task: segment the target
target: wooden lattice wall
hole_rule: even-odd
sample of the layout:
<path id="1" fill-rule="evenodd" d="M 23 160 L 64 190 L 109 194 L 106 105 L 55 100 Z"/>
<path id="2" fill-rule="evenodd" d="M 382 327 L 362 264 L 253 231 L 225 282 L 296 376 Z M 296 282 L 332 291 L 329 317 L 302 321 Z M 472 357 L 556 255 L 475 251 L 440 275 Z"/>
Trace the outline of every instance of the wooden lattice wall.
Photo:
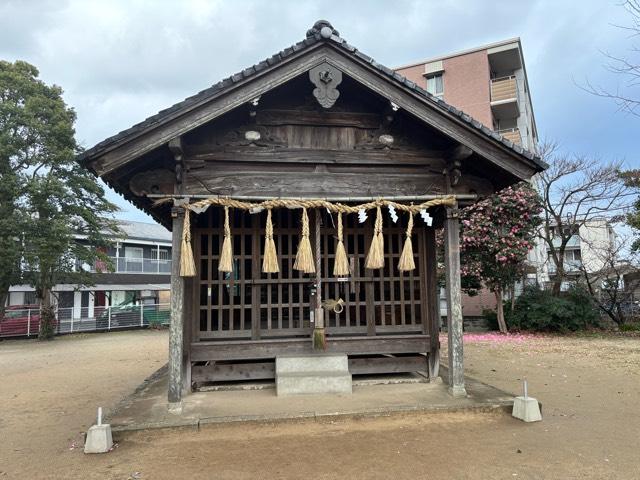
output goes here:
<path id="1" fill-rule="evenodd" d="M 292 269 L 300 234 L 299 210 L 278 209 L 273 212 L 275 238 L 280 268 L 279 274 L 265 274 L 261 272 L 264 237 L 265 213 L 255 215 L 234 211 L 231 218 L 234 252 L 234 272 L 230 274 L 217 271 L 223 232 L 220 209 L 212 207 L 198 218 L 194 235 L 198 271 L 196 340 L 251 339 L 306 337 L 311 334 L 310 315 L 310 290 L 315 278 Z M 413 235 L 416 270 L 409 272 L 398 272 L 397 265 L 404 240 L 406 218 L 401 218 L 396 225 L 386 216 L 384 221 L 385 251 L 385 268 L 377 270 L 365 270 L 364 263 L 372 233 L 372 217 L 364 224 L 359 224 L 355 215 L 345 216 L 345 242 L 353 274 L 347 278 L 336 278 L 331 275 L 336 242 L 334 220 L 327 212 L 322 212 L 321 242 L 322 299 L 343 299 L 345 303 L 342 313 L 326 312 L 328 336 L 425 333 L 427 302 L 424 268 L 426 259 L 423 230 L 416 228 Z"/>

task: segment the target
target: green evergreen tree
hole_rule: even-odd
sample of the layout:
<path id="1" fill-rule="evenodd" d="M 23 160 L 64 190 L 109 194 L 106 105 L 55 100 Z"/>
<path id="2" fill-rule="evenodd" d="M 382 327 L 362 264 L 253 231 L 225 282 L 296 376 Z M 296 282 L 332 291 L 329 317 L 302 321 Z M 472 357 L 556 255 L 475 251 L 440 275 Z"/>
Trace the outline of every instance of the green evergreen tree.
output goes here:
<path id="1" fill-rule="evenodd" d="M 107 258 L 97 247 L 106 246 L 117 230 L 111 216 L 118 208 L 107 200 L 103 189 L 94 177 L 77 163 L 75 157 L 80 151 L 75 139 L 75 112 L 64 103 L 61 87 L 47 85 L 38 78 L 39 73 L 36 67 L 21 61 L 12 62 L 0 61 L 0 174 L 0 208 L 5 228 L 0 231 L 0 247 L 10 246 L 10 255 L 4 255 L 2 267 L 22 266 L 21 273 L 3 269 L 0 289 L 7 287 L 19 277 L 34 287 L 40 303 L 40 338 L 50 338 L 55 322 L 51 296 L 51 288 L 58 282 L 86 284 L 91 282 L 91 276 L 80 267 Z M 78 234 L 87 239 L 82 244 L 75 240 Z"/>
<path id="2" fill-rule="evenodd" d="M 461 246 L 461 261 L 463 284 L 476 289 L 483 284 L 495 294 L 497 306 L 497 318 L 500 331 L 506 334 L 507 326 L 504 319 L 503 296 L 506 289 L 524 276 L 527 254 L 534 245 L 534 239 L 540 223 L 541 202 L 537 193 L 526 181 L 514 186 L 506 188 L 492 196 L 468 207 L 462 213 Z"/>

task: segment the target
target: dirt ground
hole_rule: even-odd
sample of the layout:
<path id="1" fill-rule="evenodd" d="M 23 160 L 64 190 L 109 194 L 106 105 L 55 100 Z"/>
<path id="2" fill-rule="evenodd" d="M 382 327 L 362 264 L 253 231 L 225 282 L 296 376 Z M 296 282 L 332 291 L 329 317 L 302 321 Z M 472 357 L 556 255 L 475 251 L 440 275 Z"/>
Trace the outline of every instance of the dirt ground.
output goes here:
<path id="1" fill-rule="evenodd" d="M 166 361 L 167 332 L 141 331 L 61 337 L 52 342 L 0 341 L 0 478 L 129 479 L 380 478 L 503 479 L 574 479 L 591 478 L 640 479 L 640 339 L 609 337 L 577 338 L 485 335 L 471 334 L 464 339 L 468 375 L 509 391 L 519 391 L 522 378 L 528 378 L 531 393 L 543 403 L 544 422 L 526 425 L 505 415 L 463 414 L 415 415 L 322 423 L 306 422 L 271 425 L 230 425 L 213 427 L 196 432 L 141 433 L 120 442 L 110 454 L 89 456 L 82 454 L 81 434 L 92 422 L 96 405 L 112 406 Z"/>

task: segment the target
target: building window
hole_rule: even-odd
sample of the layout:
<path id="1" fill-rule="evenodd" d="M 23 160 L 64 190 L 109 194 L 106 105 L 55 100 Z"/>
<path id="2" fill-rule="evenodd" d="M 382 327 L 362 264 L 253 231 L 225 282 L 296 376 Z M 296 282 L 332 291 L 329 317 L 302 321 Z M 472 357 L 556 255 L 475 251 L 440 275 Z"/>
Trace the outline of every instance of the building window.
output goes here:
<path id="1" fill-rule="evenodd" d="M 142 272 L 143 262 L 143 248 L 135 247 L 129 247 L 128 245 L 125 249 L 125 272 Z"/>
<path id="2" fill-rule="evenodd" d="M 36 291 L 27 291 L 25 292 L 24 293 L 24 304 L 27 305 L 35 305 L 39 304 L 39 301 L 36 295 Z"/>
<path id="3" fill-rule="evenodd" d="M 573 250 L 573 260 L 576 261 L 580 261 L 582 260 L 581 255 L 581 250 Z"/>
<path id="4" fill-rule="evenodd" d="M 439 73 L 433 75 L 427 76 L 427 91 L 433 95 L 441 99 L 443 98 L 444 89 L 443 84 L 443 73 Z"/>
<path id="5" fill-rule="evenodd" d="M 170 251 L 167 249 L 155 249 L 155 248 L 151 250 L 151 259 L 154 261 L 160 261 L 165 262 L 170 260 L 171 258 Z"/>

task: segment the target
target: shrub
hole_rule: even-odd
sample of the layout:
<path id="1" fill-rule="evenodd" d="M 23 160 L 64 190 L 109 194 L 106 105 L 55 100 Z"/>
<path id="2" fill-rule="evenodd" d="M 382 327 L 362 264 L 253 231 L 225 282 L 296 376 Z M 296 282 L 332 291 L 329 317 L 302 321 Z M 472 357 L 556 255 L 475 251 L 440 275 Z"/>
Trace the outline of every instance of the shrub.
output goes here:
<path id="1" fill-rule="evenodd" d="M 169 323 L 169 319 L 170 313 L 168 310 L 163 310 L 155 311 L 152 306 L 149 310 L 144 313 L 146 319 L 150 328 L 155 329 L 160 329 L 164 328 L 164 325 Z"/>
<path id="2" fill-rule="evenodd" d="M 587 291 L 578 287 L 573 288 L 560 297 L 554 297 L 550 291 L 542 290 L 536 287 L 528 287 L 516 301 L 514 312 L 506 311 L 506 322 L 509 327 L 517 330 L 550 331 L 566 332 L 580 330 L 598 324 L 598 311 Z"/>
<path id="3" fill-rule="evenodd" d="M 620 331 L 625 332 L 631 332 L 640 331 L 640 323 L 626 323 L 628 324 L 623 324 L 619 326 Z"/>
<path id="4" fill-rule="evenodd" d="M 482 314 L 486 322 L 487 328 L 492 331 L 499 330 L 496 311 L 492 309 L 483 309 Z M 507 314 L 506 308 L 504 313 Z"/>

